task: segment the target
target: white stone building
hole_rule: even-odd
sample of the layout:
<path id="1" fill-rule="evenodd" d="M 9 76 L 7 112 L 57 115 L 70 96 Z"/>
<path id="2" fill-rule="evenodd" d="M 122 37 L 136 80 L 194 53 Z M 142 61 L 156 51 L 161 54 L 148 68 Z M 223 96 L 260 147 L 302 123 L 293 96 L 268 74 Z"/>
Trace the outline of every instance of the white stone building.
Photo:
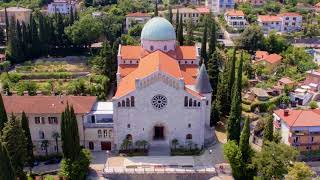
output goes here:
<path id="1" fill-rule="evenodd" d="M 224 12 L 229 9 L 234 9 L 235 1 L 233 0 L 206 0 L 205 3 L 206 7 L 207 7 L 212 10 L 210 11 L 214 14 L 220 14 Z"/>
<path id="2" fill-rule="evenodd" d="M 71 11 L 72 8 L 73 12 L 76 10 L 75 2 L 74 1 L 64 0 L 55 0 L 49 4 L 48 7 L 48 14 L 60 13 L 61 14 L 69 14 Z"/>
<path id="3" fill-rule="evenodd" d="M 297 13 L 287 12 L 289 13 L 283 13 L 280 15 L 282 19 L 282 32 L 289 32 L 300 31 L 302 26 L 302 15 L 301 15 Z"/>
<path id="4" fill-rule="evenodd" d="M 244 15 L 243 11 L 237 10 L 229 10 L 225 12 L 224 16 L 225 20 L 229 26 L 235 29 L 243 29 L 247 26 L 247 22 Z"/>
<path id="5" fill-rule="evenodd" d="M 178 139 L 180 145 L 185 145 L 191 142 L 196 146 L 201 147 L 208 141 L 212 139 L 212 131 L 210 131 L 210 116 L 211 94 L 212 90 L 209 82 L 207 73 L 204 64 L 199 71 L 199 56 L 196 46 L 176 46 L 176 40 L 175 31 L 172 25 L 164 18 L 156 17 L 146 23 L 142 31 L 141 38 L 141 46 L 120 46 L 118 54 L 117 90 L 115 95 L 112 100 L 113 104 L 114 138 L 115 148 L 120 148 L 124 139 L 128 139 L 134 142 L 138 140 L 145 140 L 149 142 L 150 146 L 159 146 L 169 147 L 173 139 Z"/>

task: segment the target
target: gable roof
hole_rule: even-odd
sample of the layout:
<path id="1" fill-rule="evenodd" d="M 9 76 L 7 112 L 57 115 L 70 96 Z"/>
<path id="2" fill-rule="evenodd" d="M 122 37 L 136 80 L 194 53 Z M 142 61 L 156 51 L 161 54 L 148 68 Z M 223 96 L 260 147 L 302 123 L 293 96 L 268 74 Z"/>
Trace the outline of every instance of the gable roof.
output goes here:
<path id="1" fill-rule="evenodd" d="M 244 15 L 243 11 L 239 10 L 228 10 L 227 12 L 226 10 L 226 15 L 231 16 L 244 16 Z"/>
<path id="2" fill-rule="evenodd" d="M 281 56 L 277 54 L 271 54 L 267 56 L 263 59 L 266 61 L 270 63 L 271 64 L 277 63 L 281 61 L 282 60 L 282 56 Z"/>
<path id="3" fill-rule="evenodd" d="M 125 16 L 127 17 L 150 17 L 152 16 L 147 13 L 136 12 L 134 13 L 130 13 Z"/>
<path id="4" fill-rule="evenodd" d="M 265 22 L 278 22 L 282 21 L 281 18 L 282 17 L 271 15 L 258 15 L 258 21 Z"/>
<path id="5" fill-rule="evenodd" d="M 283 17 L 284 16 L 294 17 L 301 16 L 301 14 L 294 12 L 284 12 L 286 13 L 282 13 L 279 15 Z"/>
<path id="6" fill-rule="evenodd" d="M 287 110 L 289 115 L 285 116 L 284 111 L 283 109 L 279 109 L 281 110 L 277 110 L 273 112 L 279 117 L 290 127 L 301 127 L 320 126 L 320 111 L 319 109 L 311 110 L 291 110 L 293 109 Z"/>
<path id="7" fill-rule="evenodd" d="M 76 114 L 84 114 L 90 112 L 94 104 L 97 100 L 96 96 L 39 96 L 3 96 L 3 100 L 7 113 L 21 113 L 23 112 L 33 114 L 59 114 L 63 112 L 67 104 L 72 105 L 74 109 Z"/>

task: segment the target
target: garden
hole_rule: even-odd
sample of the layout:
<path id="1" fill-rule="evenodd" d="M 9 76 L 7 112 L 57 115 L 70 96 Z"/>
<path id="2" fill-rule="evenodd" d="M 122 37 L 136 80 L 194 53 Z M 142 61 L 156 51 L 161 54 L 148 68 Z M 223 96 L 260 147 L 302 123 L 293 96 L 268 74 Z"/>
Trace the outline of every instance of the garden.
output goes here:
<path id="1" fill-rule="evenodd" d="M 22 95 L 27 92 L 30 95 L 37 95 L 39 92 L 43 95 L 50 95 L 54 94 L 57 95 L 62 94 L 85 95 L 91 95 L 98 96 L 99 99 L 106 99 L 106 91 L 109 87 L 109 79 L 103 75 L 99 75 L 90 72 L 90 67 L 86 63 L 86 61 L 49 61 L 40 60 L 33 62 L 29 61 L 16 66 L 15 70 L 8 73 L 2 73 L 0 77 L 4 93 Z"/>
<path id="2" fill-rule="evenodd" d="M 201 154 L 202 150 L 202 148 L 200 149 L 196 143 L 195 145 L 192 141 L 188 141 L 188 142 L 187 146 L 179 145 L 179 141 L 177 139 L 173 139 L 171 142 L 171 156 L 197 156 Z"/>

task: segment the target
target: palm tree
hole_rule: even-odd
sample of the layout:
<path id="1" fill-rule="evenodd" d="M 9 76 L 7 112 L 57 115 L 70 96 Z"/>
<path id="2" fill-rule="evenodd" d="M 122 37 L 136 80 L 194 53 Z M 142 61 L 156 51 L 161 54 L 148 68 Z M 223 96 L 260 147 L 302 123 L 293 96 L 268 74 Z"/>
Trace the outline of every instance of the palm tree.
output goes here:
<path id="1" fill-rule="evenodd" d="M 56 147 L 57 147 L 56 151 L 57 155 L 59 152 L 58 139 L 60 138 L 60 134 L 57 132 L 53 132 L 52 137 L 53 138 L 55 139 Z"/>
<path id="2" fill-rule="evenodd" d="M 143 149 L 146 150 L 146 147 L 149 143 L 145 140 L 141 140 L 141 146 L 143 146 Z"/>
<path id="3" fill-rule="evenodd" d="M 175 150 L 176 148 L 179 143 L 177 139 L 176 138 L 171 141 L 172 147 L 173 145 Z"/>
<path id="4" fill-rule="evenodd" d="M 141 141 L 142 142 L 143 141 L 137 140 L 135 143 L 135 145 L 139 150 L 142 145 Z"/>
<path id="5" fill-rule="evenodd" d="M 132 145 L 132 141 L 127 139 L 128 138 L 125 138 L 122 143 L 121 148 L 121 149 L 128 150 L 128 148 Z"/>
<path id="6" fill-rule="evenodd" d="M 41 147 L 45 149 L 46 153 L 47 158 L 48 156 L 48 151 L 49 141 L 47 140 L 43 140 L 41 143 Z"/>

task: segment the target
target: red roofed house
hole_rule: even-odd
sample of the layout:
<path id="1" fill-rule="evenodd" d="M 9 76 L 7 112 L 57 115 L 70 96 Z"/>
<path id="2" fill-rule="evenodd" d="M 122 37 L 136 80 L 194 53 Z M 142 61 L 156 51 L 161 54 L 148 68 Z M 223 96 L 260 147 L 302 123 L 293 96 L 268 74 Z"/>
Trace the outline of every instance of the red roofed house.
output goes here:
<path id="1" fill-rule="evenodd" d="M 178 139 L 180 145 L 187 145 L 191 142 L 201 147 L 206 143 L 213 139 L 210 128 L 210 114 L 211 94 L 212 90 L 206 70 L 205 65 L 199 66 L 199 53 L 196 46 L 177 46 L 175 30 L 168 20 L 160 17 L 154 17 L 144 25 L 141 35 L 141 45 L 137 46 L 128 46 L 120 45 L 118 52 L 117 91 L 112 99 L 114 110 L 114 130 L 116 134 L 114 141 L 116 147 L 120 148 L 124 138 L 134 142 L 138 140 L 144 140 L 148 141 L 149 145 L 157 147 L 161 146 L 169 150 L 172 139 Z"/>
<path id="2" fill-rule="evenodd" d="M 302 22 L 302 15 L 298 14 L 300 13 L 286 12 L 288 13 L 282 13 L 278 15 L 259 15 L 258 18 L 258 23 L 262 28 L 265 33 L 269 33 L 270 31 L 274 30 L 277 32 L 286 32 L 284 33 L 290 32 L 299 31 L 301 30 Z"/>
<path id="3" fill-rule="evenodd" d="M 274 120 L 274 128 L 280 131 L 281 135 L 281 141 L 286 144 L 293 146 L 299 149 L 300 151 L 319 150 L 320 138 L 320 109 L 308 110 L 299 110 L 285 109 L 287 110 L 280 109 L 273 112 Z"/>
<path id="4" fill-rule="evenodd" d="M 258 24 L 262 27 L 262 29 L 265 33 L 269 33 L 271 30 L 275 30 L 277 32 L 281 32 L 282 21 L 281 17 L 272 15 L 259 15 L 257 20 Z"/>
<path id="5" fill-rule="evenodd" d="M 229 26 L 236 29 L 243 29 L 247 26 L 247 22 L 244 15 L 243 11 L 239 10 L 227 10 L 224 15 L 224 18 L 228 25 Z"/>
<path id="6" fill-rule="evenodd" d="M 147 13 L 135 12 L 137 13 L 131 13 L 127 14 L 126 19 L 126 29 L 127 31 L 136 24 L 144 24 L 149 20 L 151 19 L 151 15 L 150 15 Z"/>
<path id="7" fill-rule="evenodd" d="M 255 63 L 261 64 L 265 66 L 268 70 L 272 70 L 281 63 L 282 58 L 283 57 L 277 54 L 269 54 L 268 52 L 264 51 L 257 51 L 255 57 L 256 62 Z"/>
<path id="8" fill-rule="evenodd" d="M 289 32 L 300 31 L 302 26 L 302 15 L 301 15 L 298 13 L 290 12 L 286 12 L 288 13 L 284 13 L 280 14 L 280 15 L 282 19 L 282 32 Z"/>

